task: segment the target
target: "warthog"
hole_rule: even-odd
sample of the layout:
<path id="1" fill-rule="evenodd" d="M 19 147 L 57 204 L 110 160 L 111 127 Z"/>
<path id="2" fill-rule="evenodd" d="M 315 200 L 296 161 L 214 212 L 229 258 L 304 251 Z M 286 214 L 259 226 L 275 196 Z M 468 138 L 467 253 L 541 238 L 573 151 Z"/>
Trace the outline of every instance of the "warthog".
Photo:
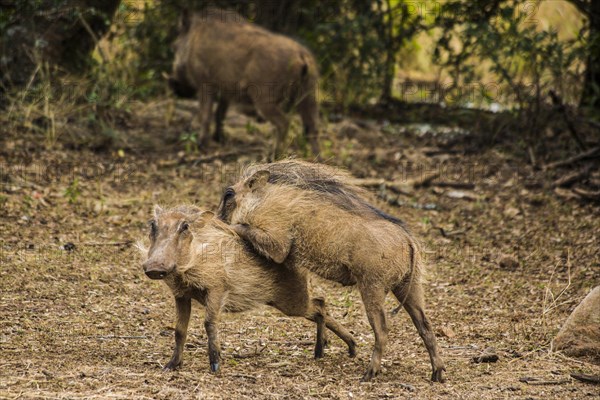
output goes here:
<path id="1" fill-rule="evenodd" d="M 272 156 L 279 157 L 285 149 L 289 118 L 286 112 L 295 107 L 300 115 L 304 126 L 304 133 L 315 155 L 319 154 L 318 135 L 318 108 L 316 98 L 318 70 L 314 57 L 309 50 L 290 38 L 270 32 L 245 20 L 238 13 L 220 9 L 210 8 L 197 13 L 184 12 L 180 19 L 179 34 L 174 44 L 175 58 L 169 83 L 176 95 L 183 97 L 199 97 L 199 118 L 201 125 L 199 142 L 208 140 L 214 100 L 219 99 L 216 115 L 216 140 L 222 140 L 222 121 L 226 114 L 229 102 L 252 103 L 260 115 L 275 126 L 277 132 Z"/>
<path id="2" fill-rule="evenodd" d="M 221 312 L 240 312 L 250 310 L 266 303 L 289 316 L 301 316 L 317 323 L 317 337 L 314 354 L 317 359 L 323 356 L 325 341 L 325 326 L 342 339 L 348 346 L 351 358 L 355 355 L 355 341 L 349 332 L 328 315 L 324 300 L 320 298 L 310 298 L 306 273 L 296 269 L 283 268 L 254 254 L 230 227 L 215 217 L 213 213 L 191 206 L 181 206 L 166 211 L 156 205 L 154 218 L 150 224 L 150 248 L 139 247 L 146 258 L 142 265 L 145 273 L 150 279 L 162 279 L 172 291 L 176 302 L 177 320 L 175 334 L 175 348 L 171 359 L 165 367 L 168 371 L 180 367 L 191 311 L 191 300 L 196 300 L 206 307 L 205 326 L 208 338 L 208 351 L 211 371 L 217 372 L 219 368 L 220 350 L 217 325 Z"/>
<path id="3" fill-rule="evenodd" d="M 443 381 L 444 364 L 439 354 L 435 336 L 424 311 L 423 291 L 421 282 L 422 266 L 420 244 L 401 221 L 380 211 L 362 198 L 362 190 L 350 184 L 349 176 L 336 169 L 322 165 L 287 160 L 282 162 L 255 166 L 248 169 L 239 182 L 225 190 L 219 209 L 220 218 L 231 224 L 233 229 L 262 255 L 277 263 L 285 263 L 286 267 L 301 270 L 307 269 L 325 278 L 347 285 L 357 284 L 370 323 L 375 335 L 375 344 L 370 363 L 362 379 L 368 381 L 380 372 L 381 359 L 388 335 L 384 302 L 387 292 L 392 291 L 411 318 L 427 348 L 432 366 L 432 381 Z"/>

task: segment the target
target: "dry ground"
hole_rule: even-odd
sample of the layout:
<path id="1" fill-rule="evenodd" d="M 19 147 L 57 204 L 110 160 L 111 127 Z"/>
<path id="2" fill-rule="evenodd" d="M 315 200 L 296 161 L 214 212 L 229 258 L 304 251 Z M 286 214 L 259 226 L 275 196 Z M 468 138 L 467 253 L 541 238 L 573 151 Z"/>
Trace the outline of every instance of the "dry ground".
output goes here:
<path id="1" fill-rule="evenodd" d="M 324 360 L 312 359 L 313 325 L 302 320 L 289 318 L 267 308 L 240 315 L 225 315 L 220 326 L 225 358 L 219 376 L 209 374 L 202 306 L 195 307 L 181 371 L 161 372 L 173 346 L 174 301 L 165 287 L 144 277 L 132 242 L 145 237 L 152 204 L 194 203 L 213 210 L 226 183 L 234 179 L 241 165 L 257 159 L 266 139 L 259 131 L 269 129 L 265 124 L 250 125 L 245 117 L 233 114 L 226 124 L 234 138 L 227 149 L 207 149 L 203 155 L 184 151 L 186 144 L 177 141 L 185 114 L 166 127 L 160 105 L 139 107 L 145 118 L 121 127 L 122 136 L 105 151 L 75 150 L 67 129 L 53 150 L 45 150 L 28 136 L 6 134 L 2 140 L 0 310 L 0 398 L 166 398 L 328 398 L 591 399 L 600 396 L 600 387 L 571 379 L 570 372 L 600 375 L 600 367 L 588 359 L 576 360 L 550 351 L 550 341 L 575 305 L 600 281 L 600 207 L 560 199 L 547 187 L 548 177 L 499 148 L 466 154 L 438 151 L 436 135 L 414 133 L 419 129 L 383 125 L 376 121 L 362 121 L 359 128 L 346 122 L 327 125 L 326 156 L 330 164 L 347 166 L 356 177 L 408 181 L 438 170 L 437 182 L 474 183 L 472 190 L 438 186 L 405 189 L 406 194 L 374 193 L 373 201 L 386 211 L 407 221 L 428 248 L 427 305 L 447 366 L 447 383 L 431 385 L 429 357 L 405 312 L 390 318 L 390 341 L 384 355 L 384 373 L 372 383 L 358 382 L 370 355 L 373 338 L 356 291 L 315 280 L 315 292 L 327 295 L 331 313 L 353 332 L 359 342 L 358 357 L 349 360 L 344 344 L 332 335 Z M 496 363 L 474 364 L 471 359 L 492 346 L 500 358 Z M 517 264 L 499 264 L 501 256 L 510 256 Z M 396 305 L 391 295 L 386 306 L 391 311 Z M 524 378 L 538 378 L 527 384 Z"/>

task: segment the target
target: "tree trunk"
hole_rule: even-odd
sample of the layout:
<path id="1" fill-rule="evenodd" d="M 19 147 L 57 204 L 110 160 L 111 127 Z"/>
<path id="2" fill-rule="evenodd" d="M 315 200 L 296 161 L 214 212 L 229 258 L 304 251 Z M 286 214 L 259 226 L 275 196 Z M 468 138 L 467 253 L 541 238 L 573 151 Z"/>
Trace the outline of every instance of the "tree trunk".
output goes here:
<path id="1" fill-rule="evenodd" d="M 384 78 L 381 97 L 380 102 L 385 104 L 392 100 L 393 94 L 393 87 L 395 76 L 396 69 L 395 56 L 395 51 L 387 47 L 385 65 Z"/>
<path id="2" fill-rule="evenodd" d="M 586 68 L 584 88 L 580 105 L 583 107 L 590 107 L 596 109 L 600 109 L 600 1 L 595 0 L 588 7 L 588 15 L 590 27 L 589 32 L 589 51 Z"/>
<path id="3" fill-rule="evenodd" d="M 3 87 L 12 86 L 22 86 L 28 83 L 37 67 L 45 62 L 71 72 L 80 72 L 90 65 L 90 54 L 93 50 L 97 41 L 108 29 L 121 0 L 45 0 L 40 1 L 26 0 L 1 0 L 4 17 L 2 22 L 7 23 L 2 29 L 0 41 L 0 80 Z"/>

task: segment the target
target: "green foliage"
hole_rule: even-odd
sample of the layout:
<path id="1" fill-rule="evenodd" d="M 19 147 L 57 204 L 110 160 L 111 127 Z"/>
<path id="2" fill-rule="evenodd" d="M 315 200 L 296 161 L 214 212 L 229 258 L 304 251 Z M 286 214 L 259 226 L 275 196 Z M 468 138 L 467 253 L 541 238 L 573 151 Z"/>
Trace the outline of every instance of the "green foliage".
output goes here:
<path id="1" fill-rule="evenodd" d="M 67 198 L 69 203 L 72 204 L 76 203 L 78 198 L 81 194 L 81 190 L 79 186 L 79 179 L 75 178 L 69 185 L 65 190 L 64 195 Z"/>
<path id="2" fill-rule="evenodd" d="M 185 152 L 189 154 L 198 152 L 197 136 L 196 132 L 183 132 L 180 136 L 180 141 L 183 145 L 184 143 Z"/>
<path id="3" fill-rule="evenodd" d="M 448 70 L 455 86 L 472 82 L 480 82 L 484 87 L 482 94 L 490 101 L 513 105 L 520 110 L 527 109 L 541 101 L 541 96 L 552 90 L 562 98 L 574 102 L 580 90 L 573 90 L 581 80 L 581 60 L 585 58 L 585 51 L 579 40 L 560 41 L 556 29 L 540 29 L 535 18 L 536 2 L 497 1 L 493 2 L 474 2 L 450 1 L 443 6 L 439 16 L 433 24 L 437 27 L 442 27 L 442 33 L 437 43 L 434 53 L 434 62 Z M 497 78 L 497 82 L 482 82 L 482 73 L 490 73 Z"/>
<path id="4" fill-rule="evenodd" d="M 330 101 L 343 106 L 353 103 L 360 103 L 390 96 L 395 74 L 396 57 L 401 47 L 423 28 L 421 15 L 409 6 L 412 2 L 400 0 L 391 1 L 378 0 L 371 2 L 355 0 L 338 0 L 319 5 L 322 10 L 316 14 L 325 18 L 316 18 L 312 24 L 301 27 L 299 34 L 309 45 L 319 60 L 323 77 L 322 86 Z"/>

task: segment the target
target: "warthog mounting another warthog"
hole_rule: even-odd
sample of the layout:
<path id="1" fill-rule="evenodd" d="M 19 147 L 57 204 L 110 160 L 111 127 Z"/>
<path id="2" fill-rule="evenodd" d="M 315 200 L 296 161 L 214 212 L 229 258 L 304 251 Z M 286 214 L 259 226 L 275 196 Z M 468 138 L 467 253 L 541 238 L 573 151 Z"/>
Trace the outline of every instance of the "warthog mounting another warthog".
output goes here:
<path id="1" fill-rule="evenodd" d="M 362 196 L 363 191 L 351 183 L 350 176 L 337 169 L 323 165 L 291 160 L 276 163 L 251 166 L 237 183 L 225 190 L 219 209 L 219 216 L 266 258 L 282 264 L 283 269 L 309 270 L 322 277 L 346 285 L 358 285 L 367 316 L 375 335 L 375 344 L 370 363 L 362 379 L 369 380 L 381 372 L 381 361 L 388 334 L 384 302 L 386 295 L 391 291 L 410 316 L 428 351 L 432 367 L 431 381 L 443 382 L 445 369 L 431 324 L 425 314 L 421 279 L 422 273 L 421 248 L 418 241 L 402 222 L 369 204 Z"/>

